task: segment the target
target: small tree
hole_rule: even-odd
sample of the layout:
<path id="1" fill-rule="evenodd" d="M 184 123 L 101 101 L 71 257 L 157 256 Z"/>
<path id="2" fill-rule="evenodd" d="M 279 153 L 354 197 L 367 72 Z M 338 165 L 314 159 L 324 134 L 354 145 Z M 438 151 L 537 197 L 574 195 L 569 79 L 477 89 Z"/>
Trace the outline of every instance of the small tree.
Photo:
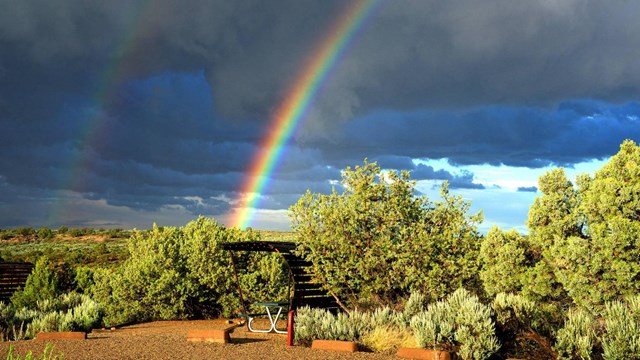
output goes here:
<path id="1" fill-rule="evenodd" d="M 493 298 L 498 293 L 509 293 L 520 294 L 533 301 L 557 301 L 566 298 L 561 285 L 557 281 L 551 269 L 542 256 L 540 246 L 535 246 L 531 243 L 529 238 L 521 235 L 515 230 L 503 231 L 494 225 L 483 240 L 480 251 L 480 257 L 482 268 L 480 274 L 484 289 L 489 298 Z"/>
<path id="2" fill-rule="evenodd" d="M 18 309 L 25 307 L 31 309 L 35 309 L 38 301 L 55 299 L 59 295 L 58 280 L 54 271 L 50 269 L 49 260 L 45 257 L 40 257 L 36 263 L 34 269 L 27 279 L 24 289 L 18 290 L 11 298 L 11 303 Z"/>
<path id="3" fill-rule="evenodd" d="M 450 194 L 446 183 L 441 190 L 442 202 L 431 202 L 425 197 L 415 195 L 415 182 L 410 180 L 409 172 L 382 172 L 378 164 L 365 162 L 364 166 L 346 169 L 343 173 L 344 193 L 338 194 L 335 190 L 329 195 L 307 193 L 289 209 L 293 230 L 297 233 L 300 253 L 314 264 L 315 281 L 322 284 L 337 297 L 355 306 L 359 304 L 392 305 L 402 298 L 407 298 L 412 290 L 427 291 L 430 298 L 439 299 L 460 287 L 475 287 L 477 282 L 477 256 L 480 243 L 476 225 L 482 218 L 481 214 L 468 215 L 470 204 L 459 197 Z"/>
<path id="4" fill-rule="evenodd" d="M 633 141 L 627 140 L 621 146 L 620 151 L 592 177 L 583 174 L 577 178 L 577 188 L 568 180 L 562 169 L 555 169 L 541 177 L 539 183 L 543 196 L 536 199 L 530 210 L 528 224 L 531 242 L 540 246 L 544 259 L 551 269 L 557 280 L 576 304 L 595 313 L 608 301 L 640 292 L 640 149 Z"/>
<path id="5" fill-rule="evenodd" d="M 48 240 L 52 238 L 53 237 L 53 233 L 51 229 L 47 227 L 42 227 L 38 230 L 37 235 L 39 239 Z"/>
<path id="6" fill-rule="evenodd" d="M 133 321 L 161 320 L 210 317 L 222 314 L 229 316 L 241 307 L 231 266 L 229 253 L 220 248 L 221 243 L 257 239 L 257 233 L 226 228 L 209 219 L 201 217 L 183 227 L 155 227 L 149 232 L 134 232 L 129 242 L 129 258 L 116 269 L 97 269 L 93 275 L 92 296 L 105 307 L 105 323 L 118 324 Z M 249 295 L 258 293 L 265 298 L 286 298 L 286 283 L 276 281 L 287 277 L 281 264 L 267 259 L 260 261 L 261 253 L 255 257 L 246 254 L 239 257 L 238 273 L 243 288 Z M 272 288 L 266 289 L 261 276 L 269 276 L 273 279 Z"/>

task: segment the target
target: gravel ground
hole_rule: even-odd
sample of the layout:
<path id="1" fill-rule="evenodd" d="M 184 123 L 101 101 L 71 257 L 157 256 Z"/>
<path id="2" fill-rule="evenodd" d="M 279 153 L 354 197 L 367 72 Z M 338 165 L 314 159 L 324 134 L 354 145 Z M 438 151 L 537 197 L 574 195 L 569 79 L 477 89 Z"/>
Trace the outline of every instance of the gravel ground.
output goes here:
<path id="1" fill-rule="evenodd" d="M 87 340 L 60 340 L 50 341 L 55 345 L 54 354 L 63 353 L 66 360 L 83 359 L 230 359 L 357 359 L 377 360 L 382 359 L 396 359 L 396 356 L 362 352 L 344 353 L 311 349 L 302 346 L 286 347 L 286 335 L 274 334 L 262 334 L 248 332 L 246 326 L 235 329 L 231 336 L 231 344 L 195 343 L 186 341 L 188 330 L 203 329 L 223 329 L 228 326 L 224 320 L 201 320 L 199 321 L 165 321 L 146 323 L 123 327 L 113 331 L 95 331 L 87 335 Z M 23 356 L 30 350 L 36 355 L 41 355 L 46 342 L 33 340 L 0 343 L 0 358 L 4 358 L 9 346 L 13 346 L 15 354 Z"/>

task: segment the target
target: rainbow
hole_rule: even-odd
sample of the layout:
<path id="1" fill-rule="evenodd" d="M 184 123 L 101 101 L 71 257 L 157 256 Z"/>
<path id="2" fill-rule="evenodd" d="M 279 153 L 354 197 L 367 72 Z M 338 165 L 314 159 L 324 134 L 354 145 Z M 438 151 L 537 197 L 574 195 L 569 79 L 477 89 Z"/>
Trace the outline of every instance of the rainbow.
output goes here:
<path id="1" fill-rule="evenodd" d="M 296 78 L 280 106 L 276 110 L 268 128 L 272 130 L 263 138 L 258 150 L 249 167 L 240 191 L 241 197 L 239 201 L 239 206 L 231 217 L 230 226 L 245 228 L 251 223 L 260 198 L 283 153 L 286 144 L 296 128 L 298 127 L 329 74 L 366 20 L 372 12 L 379 0 L 355 0 L 342 14 L 331 28 L 330 32 L 315 49 L 309 59 Z"/>
<path id="2" fill-rule="evenodd" d="M 58 194 L 61 200 L 48 212 L 47 224 L 71 224 L 76 216 L 76 207 L 73 203 L 74 199 L 69 195 L 68 191 L 86 193 L 89 181 L 86 175 L 91 166 L 91 156 L 89 152 L 89 145 L 97 149 L 107 141 L 107 130 L 108 121 L 105 108 L 116 93 L 119 87 L 126 79 L 128 67 L 133 65 L 144 53 L 136 41 L 139 35 L 145 31 L 148 23 L 145 19 L 151 15 L 152 4 L 153 0 L 144 0 L 131 6 L 132 13 L 116 44 L 113 58 L 107 62 L 97 78 L 96 86 L 92 89 L 90 99 L 91 109 L 85 109 L 86 115 L 78 129 L 78 136 L 74 141 L 74 149 L 70 151 L 73 155 L 68 158 L 65 165 L 65 169 L 58 181 Z"/>

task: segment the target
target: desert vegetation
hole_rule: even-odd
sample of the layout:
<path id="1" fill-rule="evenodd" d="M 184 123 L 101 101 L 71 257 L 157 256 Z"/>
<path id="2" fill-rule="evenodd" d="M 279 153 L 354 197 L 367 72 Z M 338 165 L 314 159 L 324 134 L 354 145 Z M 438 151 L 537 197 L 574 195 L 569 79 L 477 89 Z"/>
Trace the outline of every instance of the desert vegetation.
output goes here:
<path id="1" fill-rule="evenodd" d="M 293 232 L 272 234 L 248 229 L 243 231 L 224 227 L 212 219 L 201 217 L 181 227 L 156 226 L 149 230 L 119 231 L 89 240 L 72 240 L 73 236 L 98 236 L 88 231 L 71 236 L 71 229 L 13 229 L 0 232 L 0 255 L 5 260 L 29 260 L 37 264 L 25 287 L 0 308 L 0 328 L 3 340 L 29 338 L 38 329 L 78 329 L 162 319 L 186 319 L 236 315 L 255 300 L 286 298 L 288 272 L 278 255 L 238 254 L 238 278 L 245 293 L 246 304 L 241 304 L 236 290 L 229 255 L 219 248 L 221 243 L 278 238 L 297 242 L 297 253 L 312 263 L 313 280 L 340 299 L 345 311 L 335 314 L 319 309 L 301 308 L 297 315 L 297 341 L 302 344 L 318 339 L 350 340 L 372 351 L 391 352 L 404 345 L 455 351 L 461 359 L 507 358 L 572 359 L 640 359 L 640 296 L 640 146 L 625 140 L 617 154 L 595 174 L 582 174 L 573 183 L 559 167 L 539 177 L 540 195 L 531 206 L 527 222 L 528 235 L 495 227 L 483 236 L 477 229 L 483 214 L 470 214 L 470 203 L 450 192 L 445 182 L 438 202 L 416 194 L 415 184 L 406 172 L 388 172 L 369 162 L 343 171 L 343 193 L 318 194 L 306 193 L 290 210 Z"/>

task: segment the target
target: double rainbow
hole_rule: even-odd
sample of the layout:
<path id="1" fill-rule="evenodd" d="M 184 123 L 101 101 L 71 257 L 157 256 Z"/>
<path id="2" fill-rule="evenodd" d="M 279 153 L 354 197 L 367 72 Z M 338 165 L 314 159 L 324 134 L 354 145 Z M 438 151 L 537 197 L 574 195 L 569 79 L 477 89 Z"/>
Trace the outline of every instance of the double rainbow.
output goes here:
<path id="1" fill-rule="evenodd" d="M 272 130 L 264 137 L 250 166 L 240 191 L 239 207 L 231 217 L 230 226 L 244 228 L 250 225 L 260 198 L 266 187 L 282 155 L 287 142 L 305 115 L 329 74 L 366 20 L 372 12 L 379 0 L 356 0 L 348 7 L 331 28 L 330 32 L 316 48 L 288 91 L 282 103 L 277 109 L 268 128 Z"/>

